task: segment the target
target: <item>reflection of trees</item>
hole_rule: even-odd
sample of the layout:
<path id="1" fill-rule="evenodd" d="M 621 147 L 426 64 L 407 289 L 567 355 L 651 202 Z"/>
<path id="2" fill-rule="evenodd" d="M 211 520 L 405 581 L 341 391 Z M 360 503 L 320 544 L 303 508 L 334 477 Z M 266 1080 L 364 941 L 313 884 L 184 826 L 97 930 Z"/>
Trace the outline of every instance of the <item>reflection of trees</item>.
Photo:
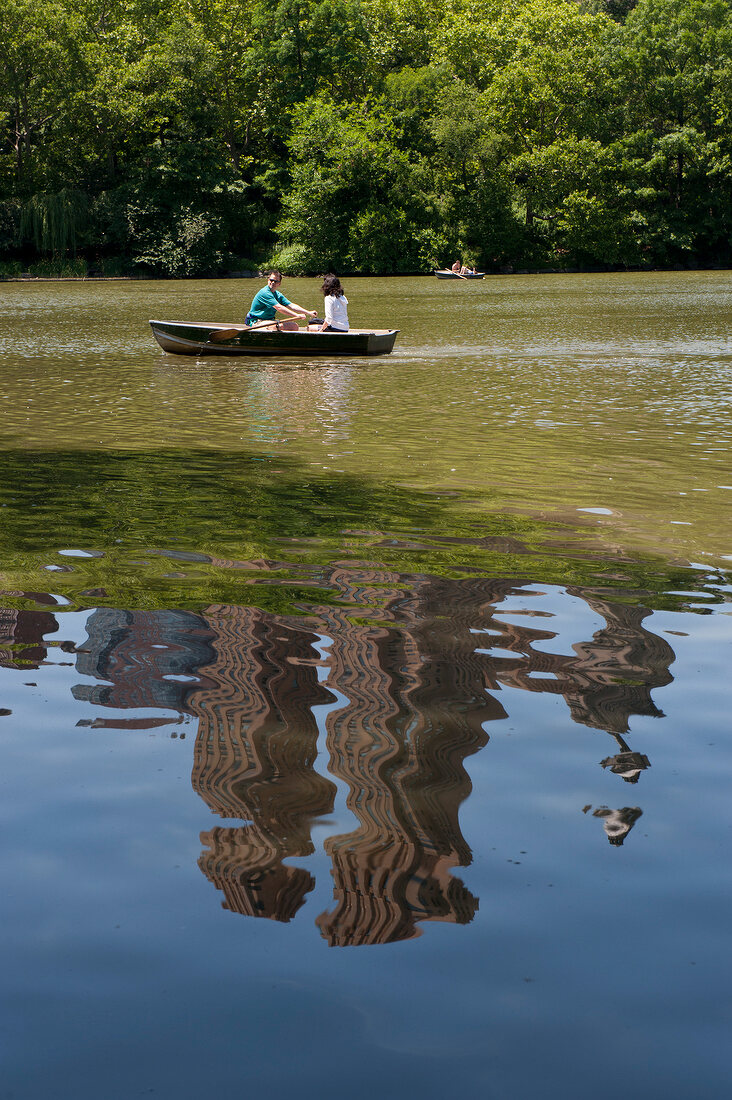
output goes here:
<path id="1" fill-rule="evenodd" d="M 214 814 L 239 822 L 202 832 L 201 870 L 223 894 L 225 907 L 240 913 L 289 921 L 314 885 L 310 873 L 285 861 L 313 854 L 311 831 L 314 820 L 333 811 L 335 784 L 316 770 L 318 729 L 314 708 L 323 708 L 330 773 L 344 784 L 354 827 L 324 842 L 333 866 L 334 907 L 316 920 L 329 944 L 375 944 L 414 937 L 425 920 L 470 921 L 479 904 L 452 871 L 471 862 L 471 849 L 460 831 L 459 808 L 472 789 L 464 760 L 487 744 L 486 723 L 508 716 L 499 699 L 504 687 L 563 696 L 575 721 L 610 732 L 620 751 L 602 761 L 602 766 L 634 783 L 650 762 L 624 739 L 631 714 L 658 714 L 650 691 L 670 681 L 671 647 L 643 627 L 647 609 L 615 604 L 577 589 L 570 592 L 606 624 L 588 641 L 568 642 L 565 653 L 550 653 L 540 647 L 555 635 L 550 612 L 510 612 L 510 596 L 529 594 L 524 585 L 507 580 L 406 577 L 351 564 L 324 571 L 320 580 L 334 595 L 333 605 L 309 606 L 307 619 L 279 616 L 249 607 L 211 606 L 204 613 L 99 611 L 89 617 L 89 640 L 77 657 L 79 670 L 105 682 L 74 688 L 75 696 L 103 707 L 172 709 L 197 719 L 192 783 Z M 642 811 L 597 809 L 612 844 L 620 845 Z"/>

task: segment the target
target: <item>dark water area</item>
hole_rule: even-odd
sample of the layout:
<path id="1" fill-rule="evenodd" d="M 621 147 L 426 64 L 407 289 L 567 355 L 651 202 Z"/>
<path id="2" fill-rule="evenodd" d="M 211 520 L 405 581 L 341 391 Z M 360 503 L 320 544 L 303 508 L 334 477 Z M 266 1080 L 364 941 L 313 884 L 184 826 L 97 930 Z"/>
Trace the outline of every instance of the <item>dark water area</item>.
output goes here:
<path id="1" fill-rule="evenodd" d="M 0 676 L 3 980 L 0 1098 L 197 1097 L 210 1092 L 317 1097 L 546 1097 L 719 1097 L 729 1089 L 732 748 L 730 737 L 729 417 L 718 400 L 730 383 L 726 284 L 687 276 L 657 279 L 503 280 L 467 288 L 480 326 L 458 348 L 432 281 L 355 280 L 353 299 L 375 324 L 389 300 L 403 315 L 400 353 L 374 364 L 185 363 L 155 351 L 143 326 L 173 300 L 180 313 L 235 319 L 239 290 L 221 283 L 124 286 L 114 309 L 108 287 L 11 288 L 6 301 L 4 419 L 0 432 Z M 604 374 L 607 404 L 582 399 L 592 372 Z M 546 321 L 550 294 L 563 301 L 566 330 Z M 655 334 L 640 335 L 649 300 L 656 302 Z M 293 279 L 290 296 L 305 301 L 312 288 Z M 532 404 L 550 369 L 542 416 Z M 72 344 L 80 316 L 90 341 Z M 594 368 L 580 368 L 594 340 Z M 485 430 L 489 395 L 496 423 Z M 22 318 L 22 349 L 12 348 Z"/>

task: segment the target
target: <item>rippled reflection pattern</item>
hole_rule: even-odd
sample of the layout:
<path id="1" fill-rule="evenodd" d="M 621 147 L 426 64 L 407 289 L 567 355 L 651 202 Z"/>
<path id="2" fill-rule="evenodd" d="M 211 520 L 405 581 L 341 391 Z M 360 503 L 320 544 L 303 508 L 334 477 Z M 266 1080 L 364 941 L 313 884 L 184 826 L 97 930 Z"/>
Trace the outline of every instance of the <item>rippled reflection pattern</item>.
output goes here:
<path id="1" fill-rule="evenodd" d="M 513 690 L 562 697 L 574 722 L 609 733 L 609 754 L 597 763 L 632 785 L 652 763 L 626 741 L 631 715 L 662 716 L 650 693 L 671 682 L 672 648 L 644 625 L 650 609 L 612 601 L 575 586 L 556 590 L 511 580 L 414 577 L 408 587 L 401 576 L 384 570 L 332 567 L 327 580 L 341 604 L 308 607 L 300 618 L 234 605 L 212 605 L 203 611 L 97 609 L 87 617 L 87 640 L 77 647 L 60 639 L 63 619 L 49 610 L 6 610 L 0 619 L 0 662 L 10 668 L 41 666 L 49 645 L 62 645 L 87 681 L 72 688 L 75 699 L 99 708 L 100 716 L 80 723 L 131 731 L 171 724 L 170 711 L 195 722 L 192 786 L 214 815 L 227 821 L 202 833 L 199 867 L 232 912 L 286 922 L 294 917 L 315 885 L 311 871 L 286 861 L 313 855 L 312 825 L 333 812 L 338 783 L 344 788 L 354 827 L 325 841 L 333 879 L 333 906 L 315 920 L 322 936 L 332 946 L 380 944 L 411 939 L 424 921 L 471 922 L 480 903 L 452 871 L 471 863 L 471 846 L 460 830 L 459 810 L 472 788 L 465 761 L 487 744 L 489 723 L 507 718 Z M 621 846 L 642 813 L 640 806 L 625 806 L 619 789 L 618 805 L 583 808 L 600 823 L 610 845 Z M 587 639 L 572 637 L 547 607 L 547 595 L 572 602 L 601 626 Z"/>

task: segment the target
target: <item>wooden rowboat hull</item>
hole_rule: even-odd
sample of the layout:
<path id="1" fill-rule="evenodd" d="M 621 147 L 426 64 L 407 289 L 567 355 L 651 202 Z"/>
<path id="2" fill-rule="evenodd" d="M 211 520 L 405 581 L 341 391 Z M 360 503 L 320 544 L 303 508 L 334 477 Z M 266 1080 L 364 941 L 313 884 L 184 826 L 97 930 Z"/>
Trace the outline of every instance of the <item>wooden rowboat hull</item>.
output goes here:
<path id="1" fill-rule="evenodd" d="M 484 273 L 477 273 L 461 275 L 456 274 L 450 270 L 435 270 L 434 273 L 438 279 L 484 279 Z"/>
<path id="2" fill-rule="evenodd" d="M 159 345 L 167 352 L 180 355 L 271 356 L 329 357 L 338 356 L 373 356 L 391 353 L 399 330 L 367 330 L 353 329 L 343 333 L 330 333 L 313 330 L 258 329 L 220 323 L 149 320 L 153 334 Z"/>

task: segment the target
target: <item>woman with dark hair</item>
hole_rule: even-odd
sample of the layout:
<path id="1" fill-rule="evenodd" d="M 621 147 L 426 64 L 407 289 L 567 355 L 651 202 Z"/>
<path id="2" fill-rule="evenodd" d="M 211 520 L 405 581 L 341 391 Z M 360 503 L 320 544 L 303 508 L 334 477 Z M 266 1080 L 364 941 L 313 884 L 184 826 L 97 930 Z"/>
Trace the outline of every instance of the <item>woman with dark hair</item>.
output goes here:
<path id="1" fill-rule="evenodd" d="M 321 326 L 321 331 L 348 332 L 349 324 L 347 310 L 348 300 L 338 278 L 332 274 L 326 274 L 323 279 L 322 290 L 324 297 L 324 305 L 325 319 Z"/>

